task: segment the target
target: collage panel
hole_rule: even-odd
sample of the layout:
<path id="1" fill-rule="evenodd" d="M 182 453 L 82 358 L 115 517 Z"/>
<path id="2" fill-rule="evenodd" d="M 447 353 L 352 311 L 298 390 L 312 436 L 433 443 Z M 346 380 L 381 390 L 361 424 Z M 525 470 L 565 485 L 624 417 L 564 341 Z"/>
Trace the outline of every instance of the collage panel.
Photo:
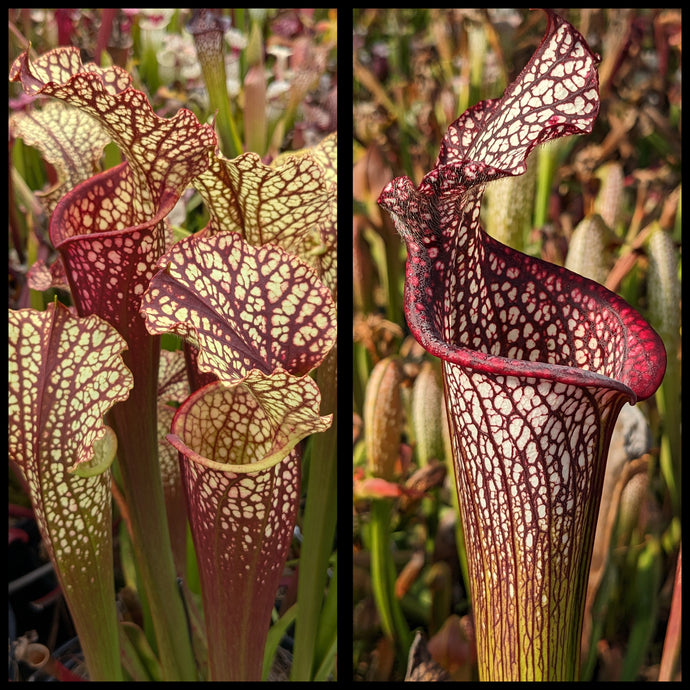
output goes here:
<path id="1" fill-rule="evenodd" d="M 354 8 L 353 17 L 353 681 L 680 680 L 680 494 L 681 16 L 678 10 L 612 9 L 531 10 Z"/>
<path id="2" fill-rule="evenodd" d="M 54 9 L 9 8 L 8 387 L 9 513 L 9 681 L 338 681 L 337 559 L 337 9 L 254 8 Z"/>

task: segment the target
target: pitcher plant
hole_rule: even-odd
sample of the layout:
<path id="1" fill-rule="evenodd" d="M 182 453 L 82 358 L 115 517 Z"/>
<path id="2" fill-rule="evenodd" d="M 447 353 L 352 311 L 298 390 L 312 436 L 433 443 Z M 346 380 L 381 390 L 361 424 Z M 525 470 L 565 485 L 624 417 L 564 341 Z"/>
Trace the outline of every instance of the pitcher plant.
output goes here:
<path id="1" fill-rule="evenodd" d="M 556 265 L 509 248 L 488 235 L 480 225 L 480 206 L 484 190 L 502 178 L 524 174 L 530 151 L 558 137 L 590 133 L 599 109 L 597 58 L 579 32 L 553 12 L 547 11 L 548 29 L 535 54 L 501 98 L 480 102 L 457 119 L 446 132 L 435 167 L 416 187 L 408 177 L 395 178 L 381 193 L 378 203 L 390 213 L 407 248 L 404 304 L 407 323 L 416 340 L 442 363 L 445 403 L 450 427 L 454 471 L 467 554 L 480 680 L 573 680 L 578 678 L 583 607 L 608 448 L 614 424 L 622 407 L 653 396 L 663 377 L 667 358 L 662 340 L 626 302 L 599 284 Z"/>

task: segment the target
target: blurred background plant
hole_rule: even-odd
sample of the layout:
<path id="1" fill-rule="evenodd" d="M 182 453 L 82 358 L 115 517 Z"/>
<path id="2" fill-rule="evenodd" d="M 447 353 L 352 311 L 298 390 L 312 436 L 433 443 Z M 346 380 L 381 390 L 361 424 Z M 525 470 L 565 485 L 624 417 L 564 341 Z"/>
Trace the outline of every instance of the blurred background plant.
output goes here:
<path id="1" fill-rule="evenodd" d="M 415 10 L 355 9 L 353 16 L 353 554 L 353 671 L 355 680 L 474 679 L 473 634 L 461 527 L 458 523 L 439 367 L 409 336 L 402 308 L 405 251 L 389 217 L 375 203 L 383 187 L 396 176 L 408 175 L 416 185 L 434 165 L 445 129 L 466 109 L 482 99 L 498 97 L 524 67 L 545 33 L 544 14 L 525 10 Z M 601 108 L 591 136 L 561 139 L 534 152 L 525 175 L 488 187 L 482 209 L 483 226 L 499 240 L 525 252 L 571 268 L 616 290 L 656 328 L 667 346 L 668 372 L 656 397 L 622 413 L 612 441 L 592 561 L 582 641 L 582 680 L 679 679 L 679 592 L 673 590 L 680 564 L 681 170 L 681 15 L 679 10 L 585 9 L 557 11 L 580 31 L 602 59 L 599 68 Z M 382 465 L 380 446 L 390 455 Z"/>
<path id="2" fill-rule="evenodd" d="M 220 69 L 204 72 L 197 30 L 198 9 L 47 9 L 9 8 L 8 69 L 16 57 L 28 48 L 33 58 L 61 45 L 78 46 L 83 64 L 119 65 L 133 76 L 133 87 L 144 92 L 157 115 L 170 117 L 183 107 L 192 110 L 201 122 L 215 122 L 222 152 L 228 159 L 252 150 L 268 165 L 281 154 L 316 145 L 337 127 L 337 15 L 336 9 L 209 9 L 224 57 L 224 79 L 219 83 L 211 80 Z M 49 266 L 56 256 L 48 236 L 48 219 L 58 198 L 81 180 L 70 179 L 64 187 L 65 176 L 44 159 L 44 145 L 22 127 L 22 116 L 38 112 L 43 104 L 24 94 L 19 83 L 9 87 L 10 140 L 8 213 L 9 227 L 8 305 L 12 310 L 30 307 L 41 310 L 56 297 L 69 304 L 68 292 L 53 287 L 43 291 L 28 288 L 27 274 L 38 262 Z M 36 627 L 39 642 L 47 645 L 50 652 L 75 634 L 38 539 L 25 537 L 25 530 L 34 529 L 27 497 L 10 471 L 9 482 L 10 544 L 33 546 L 30 565 L 20 572 L 12 570 L 14 613 L 10 610 L 11 636 L 16 637 Z M 312 579 L 311 603 L 300 594 L 305 628 L 319 630 L 320 635 L 307 633 L 308 644 L 296 644 L 291 670 L 302 680 L 335 678 L 336 626 L 335 587 L 335 503 L 323 507 L 330 515 L 315 515 L 312 519 L 325 534 L 323 571 L 313 574 L 307 565 L 304 580 Z M 298 563 L 302 540 L 308 530 L 301 509 L 291 555 L 279 598 L 273 635 L 269 637 L 267 657 L 281 643 L 289 648 L 294 629 Z M 206 227 L 209 217 L 198 193 L 189 188 L 169 217 L 176 240 Z M 119 148 L 110 142 L 93 168 L 90 161 L 82 171 L 83 179 L 121 163 Z M 116 546 L 117 587 L 131 580 L 132 559 L 125 547 Z M 291 671 L 278 650 L 272 678 L 286 679 Z M 9 670 L 12 679 L 24 679 L 34 672 L 16 659 Z M 131 617 L 135 603 L 125 587 L 120 590 L 119 604 Z M 304 449 L 303 492 L 307 494 L 311 440 Z M 180 349 L 179 338 L 167 335 L 162 338 L 163 349 Z M 45 583 L 39 594 L 28 595 L 27 584 Z M 95 130 L 88 148 L 103 146 Z M 187 583 L 195 595 L 200 594 L 198 578 Z M 335 466 L 335 443 L 329 449 Z M 325 454 L 322 444 L 316 454 Z M 60 192 L 55 198 L 46 191 Z"/>

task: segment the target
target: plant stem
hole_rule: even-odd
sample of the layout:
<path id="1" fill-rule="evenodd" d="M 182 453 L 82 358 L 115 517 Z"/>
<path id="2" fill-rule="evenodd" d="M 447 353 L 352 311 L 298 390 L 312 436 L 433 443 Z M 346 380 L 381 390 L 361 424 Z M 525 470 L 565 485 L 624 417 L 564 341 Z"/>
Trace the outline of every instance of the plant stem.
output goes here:
<path id="1" fill-rule="evenodd" d="M 658 594 L 662 573 L 662 553 L 659 541 L 657 537 L 650 536 L 647 541 L 638 559 L 633 590 L 636 602 L 635 616 L 630 629 L 626 654 L 623 659 L 619 677 L 621 681 L 631 681 L 635 680 L 640 670 L 657 623 Z"/>
<path id="2" fill-rule="evenodd" d="M 551 189 L 556 163 L 554 150 L 558 143 L 550 142 L 538 149 L 538 171 L 533 223 L 535 227 L 540 228 L 546 223 L 548 216 L 549 199 L 551 194 Z"/>
<path id="3" fill-rule="evenodd" d="M 410 645 L 410 634 L 398 600 L 395 594 L 395 571 L 390 550 L 390 527 L 393 509 L 393 505 L 390 499 L 372 499 L 370 531 L 370 539 L 372 584 L 374 597 L 384 633 L 399 646 L 403 659 L 407 658 Z"/>
<path id="4" fill-rule="evenodd" d="M 664 643 L 658 681 L 671 681 L 679 664 L 681 643 L 682 591 L 682 549 L 679 548 L 671 607 Z"/>
<path id="5" fill-rule="evenodd" d="M 333 670 L 333 663 L 337 647 L 337 555 L 337 551 L 334 555 L 334 562 L 332 568 L 332 575 L 329 588 L 320 618 L 318 632 L 316 638 L 316 647 L 313 680 L 318 681 L 328 680 Z"/>
<path id="6" fill-rule="evenodd" d="M 274 659 L 282 638 L 291 624 L 295 621 L 298 611 L 298 605 L 295 603 L 282 615 L 278 621 L 271 626 L 267 635 L 261 679 L 266 681 L 271 670 Z"/>
<path id="7" fill-rule="evenodd" d="M 113 597 L 107 595 L 113 593 L 106 590 L 100 602 L 92 597 L 87 603 L 89 608 L 85 610 L 78 604 L 70 610 L 79 618 L 79 626 L 77 630 L 81 649 L 87 664 L 90 681 L 119 681 L 123 679 L 118 640 L 118 626 Z M 93 615 L 94 610 L 99 612 L 97 616 Z"/>
<path id="8" fill-rule="evenodd" d="M 111 412 L 112 424 L 118 436 L 119 446 L 118 461 L 131 522 L 133 545 L 154 623 L 160 660 L 165 680 L 196 680 L 196 669 L 183 608 L 176 584 L 176 575 L 167 523 L 166 511 L 158 458 L 158 445 L 156 415 L 156 391 L 159 338 L 148 336 L 140 341 L 136 358 L 126 351 L 124 359 L 134 376 L 134 387 L 128 400 L 115 406 Z"/>

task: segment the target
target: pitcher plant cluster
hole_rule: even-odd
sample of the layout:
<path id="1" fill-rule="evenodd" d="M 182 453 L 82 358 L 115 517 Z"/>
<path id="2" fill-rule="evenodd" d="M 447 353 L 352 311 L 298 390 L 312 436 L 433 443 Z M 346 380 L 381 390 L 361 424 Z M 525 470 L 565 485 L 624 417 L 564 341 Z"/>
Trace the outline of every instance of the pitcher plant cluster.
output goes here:
<path id="1" fill-rule="evenodd" d="M 432 171 L 420 174 L 409 154 L 400 154 L 406 174 L 387 181 L 383 169 L 393 153 L 372 146 L 355 165 L 356 212 L 354 230 L 356 321 L 355 372 L 362 375 L 355 399 L 360 404 L 363 439 L 355 447 L 355 573 L 360 575 L 360 608 L 355 610 L 355 664 L 370 664 L 363 677 L 405 676 L 410 680 L 574 680 L 593 671 L 589 635 L 604 634 L 592 612 L 605 601 L 606 584 L 592 590 L 592 580 L 602 580 L 600 561 L 589 575 L 599 523 L 638 519 L 608 512 L 607 459 L 617 420 L 624 407 L 655 396 L 662 411 L 679 405 L 679 390 L 673 379 L 660 389 L 665 373 L 677 378 L 679 323 L 678 263 L 670 231 L 654 220 L 646 230 L 647 312 L 655 331 L 639 313 L 606 286 L 608 270 L 596 273 L 598 264 L 617 221 L 608 214 L 613 177 L 595 186 L 592 170 L 580 171 L 585 217 L 572 234 L 566 266 L 525 253 L 525 228 L 542 221 L 532 213 L 536 165 L 555 151 L 561 137 L 591 135 L 601 111 L 599 57 L 579 31 L 557 14 L 546 10 L 546 32 L 534 53 L 500 98 L 481 99 L 448 126 Z M 635 471 L 617 469 L 619 477 L 653 473 L 673 518 L 663 534 L 657 527 L 629 552 L 636 593 L 657 599 L 664 547 L 670 567 L 669 594 L 680 565 L 678 519 L 679 420 L 673 412 L 664 419 L 662 447 L 642 446 Z M 380 294 L 391 296 L 399 284 L 390 243 L 391 223 L 406 245 L 403 311 L 412 338 L 395 350 L 403 335 L 389 299 L 387 322 L 372 307 L 372 267 L 378 272 Z M 386 70 L 372 59 L 367 65 L 355 62 L 361 85 L 398 121 L 398 145 L 409 142 L 409 112 L 387 98 L 377 78 Z M 631 654 L 618 667 L 622 675 L 634 674 L 651 639 L 650 612 L 641 604 L 629 638 Z M 455 552 L 443 543 L 441 503 L 453 505 Z M 678 663 L 678 637 L 668 625 L 665 675 Z M 609 578 L 623 572 L 607 542 L 603 552 Z M 366 639 L 378 628 L 381 636 L 366 662 Z M 456 607 L 450 604 L 459 586 L 467 599 Z M 471 51 L 478 18 L 466 37 Z M 363 10 L 360 25 L 377 19 Z M 436 39 L 446 30 L 432 19 Z M 676 196 L 671 218 L 680 213 Z M 643 240 L 631 235 L 638 250 Z"/>
<path id="2" fill-rule="evenodd" d="M 31 194 L 13 170 L 14 197 L 30 204 L 35 222 L 48 217 L 47 261 L 36 261 L 38 228 L 24 227 L 31 266 L 26 278 L 35 306 L 9 310 L 9 461 L 27 492 L 60 587 L 71 612 L 90 680 L 260 680 L 268 676 L 280 636 L 296 621 L 292 679 L 333 677 L 336 639 L 334 527 L 336 351 L 336 133 L 325 133 L 315 145 L 281 153 L 267 136 L 267 122 L 252 131 L 251 84 L 265 83 L 262 14 L 248 20 L 243 110 L 228 95 L 226 80 L 207 84 L 214 117 L 204 122 L 184 106 L 165 118 L 154 112 L 148 97 L 123 67 L 82 61 L 80 48 L 63 45 L 36 56 L 31 45 L 12 62 L 9 79 L 21 86 L 25 106 L 10 118 L 12 141 L 35 147 L 54 174 L 50 187 Z M 206 80 L 223 66 L 227 18 L 205 11 L 192 13 L 188 28 Z M 143 612 L 143 628 L 117 617 L 114 546 L 134 554 L 125 582 L 137 591 Z M 169 214 L 193 198 L 203 202 L 206 223 L 194 233 L 172 228 Z M 291 93 L 293 119 L 308 88 L 303 80 Z M 102 167 L 104 147 L 115 145 L 121 157 L 114 165 Z M 293 605 L 277 614 L 278 589 L 290 591 Z M 261 142 L 261 150 L 245 152 L 237 122 L 243 122 L 247 141 Z M 271 130 L 280 143 L 294 122 L 282 121 Z M 335 31 L 332 14 L 318 31 Z M 303 537 L 301 547 L 294 539 L 298 519 Z M 122 530 L 114 531 L 113 505 Z M 63 296 L 44 301 L 40 292 Z M 121 21 L 117 12 L 102 19 Z"/>

